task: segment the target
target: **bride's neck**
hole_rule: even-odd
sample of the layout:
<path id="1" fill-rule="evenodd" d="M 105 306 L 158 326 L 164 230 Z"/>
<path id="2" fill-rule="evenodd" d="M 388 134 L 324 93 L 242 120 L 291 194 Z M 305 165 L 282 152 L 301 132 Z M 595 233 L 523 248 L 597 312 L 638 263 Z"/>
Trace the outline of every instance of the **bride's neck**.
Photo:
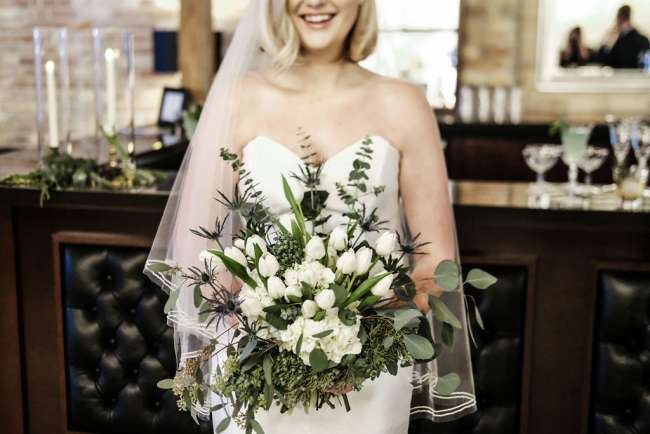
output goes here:
<path id="1" fill-rule="evenodd" d="M 322 57 L 310 56 L 302 57 L 300 62 L 293 67 L 294 77 L 302 89 L 317 90 L 328 90 L 337 86 L 341 81 L 347 62 L 345 58 L 341 57 L 334 59 L 327 59 Z"/>

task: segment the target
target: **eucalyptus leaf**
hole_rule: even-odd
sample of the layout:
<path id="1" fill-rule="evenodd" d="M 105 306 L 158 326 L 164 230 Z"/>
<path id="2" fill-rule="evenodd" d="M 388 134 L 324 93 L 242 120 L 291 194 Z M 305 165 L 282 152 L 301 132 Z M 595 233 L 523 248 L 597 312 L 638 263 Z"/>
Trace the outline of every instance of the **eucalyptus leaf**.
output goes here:
<path id="1" fill-rule="evenodd" d="M 160 389 L 168 390 L 173 388 L 174 384 L 174 380 L 170 378 L 168 379 L 164 379 L 157 382 L 157 387 Z"/>
<path id="2" fill-rule="evenodd" d="M 256 434 L 263 434 L 265 433 L 261 425 L 255 419 L 251 419 L 250 422 L 251 425 Z"/>
<path id="3" fill-rule="evenodd" d="M 451 373 L 439 378 L 436 385 L 435 390 L 439 393 L 443 395 L 449 395 L 458 389 L 460 385 L 461 381 L 459 375 L 455 373 Z"/>
<path id="4" fill-rule="evenodd" d="M 396 311 L 394 321 L 394 327 L 396 331 L 399 331 L 405 327 L 412 320 L 423 315 L 419 310 L 411 309 L 401 309 Z"/>
<path id="5" fill-rule="evenodd" d="M 167 314 L 172 310 L 173 310 L 179 297 L 181 289 L 179 289 L 171 292 L 166 303 L 165 304 L 164 309 L 164 313 Z"/>
<path id="6" fill-rule="evenodd" d="M 409 334 L 402 336 L 407 350 L 412 357 L 417 360 L 427 360 L 433 357 L 434 351 L 432 343 L 427 339 L 421 336 L 414 334 Z"/>
<path id="7" fill-rule="evenodd" d="M 255 336 L 251 336 L 248 341 L 241 353 L 240 356 L 240 361 L 244 360 L 253 352 L 257 345 L 257 339 Z"/>
<path id="8" fill-rule="evenodd" d="M 478 307 L 478 306 L 475 305 L 474 308 L 475 318 L 478 325 L 482 330 L 485 330 L 484 322 L 483 321 L 482 316 Z"/>
<path id="9" fill-rule="evenodd" d="M 458 318 L 453 314 L 442 300 L 434 296 L 429 296 L 429 306 L 431 307 L 433 316 L 440 321 L 449 324 L 455 328 L 459 329 L 463 328 Z"/>
<path id="10" fill-rule="evenodd" d="M 322 332 L 313 335 L 311 336 L 318 339 L 326 337 L 333 333 L 334 330 L 330 329 L 329 329 Z"/>
<path id="11" fill-rule="evenodd" d="M 193 291 L 193 297 L 194 307 L 199 308 L 203 300 L 201 289 L 200 285 L 195 285 Z"/>
<path id="12" fill-rule="evenodd" d="M 161 261 L 153 261 L 148 264 L 146 268 L 151 271 L 155 273 L 164 273 L 172 269 L 173 267 L 166 263 Z"/>
<path id="13" fill-rule="evenodd" d="M 325 370 L 329 367 L 329 362 L 325 353 L 322 349 L 316 348 L 310 353 L 309 357 L 309 361 L 312 368 L 315 372 L 321 372 Z"/>
<path id="14" fill-rule="evenodd" d="M 220 433 L 225 432 L 228 427 L 229 426 L 231 421 L 231 417 L 226 417 L 217 425 L 215 429 L 215 433 Z"/>
<path id="15" fill-rule="evenodd" d="M 454 329 L 451 325 L 447 323 L 443 323 L 442 325 L 441 332 L 441 338 L 443 343 L 448 347 L 452 347 L 454 342 Z"/>
<path id="16" fill-rule="evenodd" d="M 458 288 L 460 281 L 460 268 L 458 264 L 451 260 L 444 260 L 437 266 L 433 276 L 437 285 L 445 291 L 450 292 L 455 290 Z"/>
<path id="17" fill-rule="evenodd" d="M 497 282 L 497 278 L 486 272 L 482 270 L 478 269 L 473 269 L 469 271 L 466 280 L 466 282 L 475 288 L 483 290 L 491 286 Z"/>

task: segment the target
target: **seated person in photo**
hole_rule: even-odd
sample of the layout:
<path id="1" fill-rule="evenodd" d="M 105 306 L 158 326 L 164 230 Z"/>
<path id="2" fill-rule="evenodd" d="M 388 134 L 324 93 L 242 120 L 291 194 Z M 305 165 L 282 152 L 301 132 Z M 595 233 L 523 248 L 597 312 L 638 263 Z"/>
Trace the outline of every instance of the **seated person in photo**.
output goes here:
<path id="1" fill-rule="evenodd" d="M 582 40 L 582 32 L 581 27 L 574 27 L 570 32 L 567 41 L 566 47 L 561 51 L 560 58 L 560 67 L 572 67 L 583 66 L 593 61 L 595 55 L 594 51 L 585 45 Z"/>
<path id="2" fill-rule="evenodd" d="M 633 26 L 631 21 L 632 11 L 630 6 L 626 5 L 619 8 L 616 19 L 616 23 L 614 27 L 607 37 L 605 42 L 599 51 L 599 61 L 605 65 L 615 68 L 621 68 L 636 69 L 641 67 L 641 60 L 646 51 L 650 49 L 650 43 L 647 37 L 642 34 Z"/>

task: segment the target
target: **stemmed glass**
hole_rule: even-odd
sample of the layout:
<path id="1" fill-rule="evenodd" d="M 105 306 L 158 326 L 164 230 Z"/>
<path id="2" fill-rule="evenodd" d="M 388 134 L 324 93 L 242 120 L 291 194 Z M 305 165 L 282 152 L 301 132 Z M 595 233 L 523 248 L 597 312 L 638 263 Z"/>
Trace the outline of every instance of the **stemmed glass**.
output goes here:
<path id="1" fill-rule="evenodd" d="M 527 165 L 527 166 L 537 174 L 536 184 L 535 186 L 538 191 L 542 191 L 545 180 L 543 175 L 554 166 L 557 162 L 562 153 L 561 147 L 556 145 L 538 144 L 532 144 L 524 147 L 522 154 Z"/>
<path id="2" fill-rule="evenodd" d="M 572 198 L 576 192 L 578 177 L 578 164 L 582 159 L 587 150 L 588 143 L 593 129 L 593 125 L 575 126 L 569 127 L 562 132 L 563 161 L 569 168 L 568 176 L 569 186 L 569 193 Z"/>
<path id="3" fill-rule="evenodd" d="M 589 191 L 592 184 L 592 178 L 591 174 L 602 166 L 604 162 L 609 155 L 609 150 L 605 148 L 593 147 L 589 146 L 583 156 L 583 157 L 578 164 L 579 168 L 585 172 L 585 184 Z"/>
<path id="4" fill-rule="evenodd" d="M 647 177 L 648 169 L 648 161 L 650 157 L 650 123 L 646 122 L 638 123 L 638 128 L 633 135 L 632 143 L 634 150 L 634 152 L 638 162 L 639 169 L 642 175 Z"/>
<path id="5" fill-rule="evenodd" d="M 624 164 L 631 148 L 632 138 L 633 122 L 629 119 L 618 121 L 612 116 L 608 116 L 606 119 L 608 124 L 609 129 L 610 141 L 616 161 L 617 165 L 620 166 Z"/>

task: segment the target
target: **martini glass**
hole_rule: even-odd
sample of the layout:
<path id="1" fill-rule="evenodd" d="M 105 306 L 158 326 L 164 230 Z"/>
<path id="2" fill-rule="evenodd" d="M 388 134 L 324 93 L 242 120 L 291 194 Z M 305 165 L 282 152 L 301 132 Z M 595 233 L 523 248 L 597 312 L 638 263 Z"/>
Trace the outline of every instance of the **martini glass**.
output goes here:
<path id="1" fill-rule="evenodd" d="M 532 144 L 524 147 L 522 154 L 527 165 L 527 166 L 537 174 L 535 188 L 538 191 L 542 191 L 545 183 L 544 174 L 556 164 L 562 154 L 561 146 L 544 144 Z"/>
<path id="2" fill-rule="evenodd" d="M 589 191 L 592 185 L 592 173 L 601 167 L 609 155 L 609 150 L 605 148 L 595 147 L 587 147 L 587 150 L 578 164 L 579 168 L 585 172 L 585 183 Z"/>

